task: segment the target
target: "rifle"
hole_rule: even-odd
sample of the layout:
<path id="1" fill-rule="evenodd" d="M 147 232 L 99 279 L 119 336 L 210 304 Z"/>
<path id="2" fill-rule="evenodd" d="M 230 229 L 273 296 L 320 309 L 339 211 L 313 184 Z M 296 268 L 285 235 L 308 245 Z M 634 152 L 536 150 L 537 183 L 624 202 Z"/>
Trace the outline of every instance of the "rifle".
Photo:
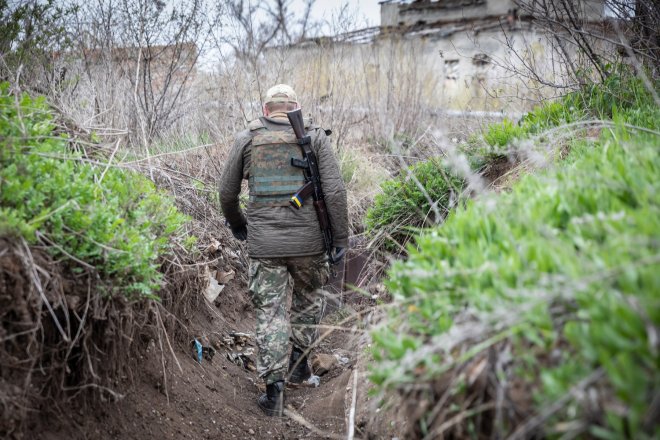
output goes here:
<path id="1" fill-rule="evenodd" d="M 302 207 L 305 199 L 311 195 L 313 199 L 313 203 L 323 235 L 326 250 L 329 260 L 333 264 L 338 263 L 344 255 L 346 249 L 342 249 L 333 255 L 332 248 L 333 239 L 330 221 L 325 203 L 317 160 L 315 154 L 311 148 L 311 139 L 305 132 L 302 111 L 298 109 L 293 111 L 287 112 L 287 116 L 291 124 L 299 145 L 303 151 L 303 159 L 291 158 L 291 165 L 298 168 L 302 168 L 304 173 L 306 183 L 291 197 L 290 204 L 296 209 Z"/>

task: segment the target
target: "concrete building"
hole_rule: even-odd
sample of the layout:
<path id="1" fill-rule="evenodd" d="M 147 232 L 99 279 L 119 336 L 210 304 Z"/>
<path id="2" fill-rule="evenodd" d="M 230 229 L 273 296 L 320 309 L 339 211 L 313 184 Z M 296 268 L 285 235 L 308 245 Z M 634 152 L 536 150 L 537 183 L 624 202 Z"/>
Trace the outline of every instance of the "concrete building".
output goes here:
<path id="1" fill-rule="evenodd" d="M 557 57 L 555 41 L 547 38 L 545 30 L 537 26 L 533 17 L 538 15 L 538 2 L 534 0 L 418 0 L 414 1 L 381 1 L 381 38 L 402 39 L 423 47 L 420 59 L 436 73 L 439 79 L 433 103 L 443 108 L 459 111 L 521 112 L 553 92 L 546 83 L 564 83 L 566 70 Z M 605 0 L 582 0 L 570 2 L 586 27 L 602 24 L 606 19 Z M 542 74 L 542 78 L 519 74 L 531 68 Z"/>
<path id="2" fill-rule="evenodd" d="M 514 0 L 420 0 L 412 2 L 386 1 L 381 3 L 381 26 L 351 32 L 331 37 L 309 39 L 293 46 L 270 48 L 264 56 L 262 73 L 267 83 L 288 82 L 294 86 L 303 100 L 303 106 L 331 126 L 340 140 L 343 132 L 354 132 L 360 120 L 369 121 L 362 129 L 380 133 L 404 133 L 427 117 L 421 126 L 448 122 L 444 117 L 459 116 L 487 117 L 492 120 L 508 116 L 514 120 L 539 102 L 566 91 L 552 86 L 566 84 L 568 67 L 557 54 L 556 35 L 550 35 L 535 19 L 534 0 L 524 4 Z M 586 30 L 590 26 L 606 27 L 604 0 L 575 0 L 575 5 L 580 5 L 580 19 Z M 567 37 L 563 50 L 582 56 Z M 609 51 L 600 41 L 597 49 L 602 52 Z"/>
<path id="3" fill-rule="evenodd" d="M 402 26 L 408 26 L 433 23 L 437 25 L 459 21 L 480 20 L 491 18 L 500 18 L 508 16 L 521 8 L 525 9 L 539 7 L 538 1 L 530 0 L 426 0 L 405 1 L 387 0 L 381 2 L 381 27 L 388 28 Z M 588 21 L 601 21 L 605 15 L 606 4 L 605 0 L 582 0 L 571 2 L 572 6 L 578 8 L 581 16 Z"/>

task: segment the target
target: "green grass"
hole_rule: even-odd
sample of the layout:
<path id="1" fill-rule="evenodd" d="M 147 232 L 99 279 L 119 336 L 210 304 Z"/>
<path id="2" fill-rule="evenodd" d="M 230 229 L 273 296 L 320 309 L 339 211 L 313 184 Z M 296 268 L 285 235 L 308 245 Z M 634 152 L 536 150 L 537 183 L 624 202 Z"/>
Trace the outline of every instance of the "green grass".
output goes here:
<path id="1" fill-rule="evenodd" d="M 589 434 L 599 438 L 650 438 L 660 433 L 657 423 L 651 431 L 641 431 L 655 393 L 660 389 L 660 355 L 653 335 L 660 326 L 660 257 L 658 235 L 660 228 L 660 159 L 657 136 L 628 127 L 632 124 L 657 130 L 658 110 L 638 88 L 628 86 L 620 100 L 611 101 L 606 97 L 612 90 L 588 90 L 572 96 L 572 104 L 585 103 L 582 108 L 568 107 L 567 112 L 605 118 L 610 116 L 617 126 L 605 130 L 596 143 L 573 139 L 569 157 L 549 170 L 522 177 L 509 192 L 473 200 L 451 213 L 444 224 L 421 234 L 410 248 L 408 261 L 394 263 L 386 283 L 395 300 L 383 327 L 373 334 L 375 364 L 371 372 L 372 381 L 387 389 L 402 389 L 408 383 L 438 379 L 447 369 L 437 337 L 462 328 L 466 311 L 489 328 L 459 361 L 465 360 L 484 349 L 478 345 L 492 339 L 513 341 L 515 374 L 533 390 L 537 410 L 565 395 L 579 382 L 599 368 L 604 372 L 598 396 L 612 405 L 602 409 L 602 420 L 591 419 L 584 405 L 573 400 L 565 405 L 545 425 L 581 420 L 589 423 Z M 522 127 L 549 127 L 566 120 L 566 114 L 552 104 L 550 109 L 537 111 Z M 491 133 L 515 132 L 507 123 Z M 551 350 L 561 348 L 555 360 L 548 362 Z M 465 391 L 457 385 L 452 392 L 458 396 Z"/>
<path id="2" fill-rule="evenodd" d="M 379 232 L 385 232 L 388 238 L 385 245 L 386 249 L 392 250 L 399 246 L 405 245 L 416 228 L 441 222 L 460 198 L 464 183 L 444 162 L 442 158 L 437 158 L 420 162 L 405 169 L 394 179 L 385 181 L 381 186 L 382 192 L 375 197 L 374 205 L 368 211 L 366 217 L 366 226 L 368 233 L 374 236 Z"/>
<path id="3" fill-rule="evenodd" d="M 85 163 L 80 155 L 72 152 L 65 136 L 55 134 L 53 116 L 43 98 L 32 99 L 27 93 L 17 97 L 10 94 L 8 84 L 0 84 L 0 130 L 3 134 L 0 144 L 0 237 L 22 237 L 31 243 L 37 242 L 39 234 L 53 244 L 48 248 L 58 257 L 64 257 L 68 254 L 93 266 L 106 281 L 105 288 L 109 293 L 119 292 L 130 297 L 143 295 L 153 297 L 160 284 L 161 275 L 158 270 L 158 258 L 169 250 L 169 240 L 181 231 L 188 217 L 178 212 L 170 198 L 155 188 L 153 183 L 138 173 L 114 168 L 96 167 Z"/>
<path id="4" fill-rule="evenodd" d="M 574 95 L 569 95 L 569 97 L 537 107 L 522 117 L 520 121 L 516 122 L 506 119 L 501 123 L 489 125 L 482 135 L 474 134 L 468 141 L 466 151 L 477 170 L 493 161 L 515 157 L 520 141 L 542 133 L 548 129 L 575 122 L 587 118 L 587 113 L 568 102 L 574 99 Z"/>
<path id="5" fill-rule="evenodd" d="M 440 223 L 446 215 L 456 204 L 449 201 L 455 200 L 462 191 L 465 182 L 456 176 L 452 169 L 445 164 L 443 158 L 436 158 L 413 165 L 400 173 L 396 178 L 388 180 L 381 184 L 381 193 L 376 196 L 373 206 L 368 210 L 366 218 L 366 230 L 372 236 L 384 231 L 390 238 L 385 247 L 391 250 L 395 248 L 394 244 L 405 245 L 417 228 Z M 515 153 L 515 142 L 561 124 L 573 122 L 583 117 L 585 113 L 560 102 L 554 102 L 536 109 L 525 116 L 519 125 L 506 118 L 502 123 L 489 125 L 482 138 L 476 135 L 471 138 L 463 152 L 467 155 L 470 165 L 476 172 L 491 162 L 507 158 Z M 431 209 L 432 204 L 436 204 L 440 214 L 439 218 L 434 218 L 435 212 Z M 424 192 L 412 176 L 416 177 L 423 187 Z"/>
<path id="6" fill-rule="evenodd" d="M 618 66 L 606 82 L 570 94 L 560 99 L 535 108 L 517 122 L 506 119 L 500 123 L 489 125 L 481 135 L 475 133 L 461 149 L 475 173 L 485 170 L 489 164 L 509 160 L 517 161 L 520 147 L 528 148 L 524 140 L 535 137 L 547 144 L 553 143 L 545 134 L 550 130 L 585 121 L 604 120 L 660 131 L 660 110 L 640 79 L 630 75 L 629 67 Z M 367 234 L 372 237 L 382 234 L 389 238 L 384 242 L 384 247 L 389 250 L 405 245 L 419 228 L 440 223 L 455 204 L 447 203 L 460 193 L 464 184 L 439 157 L 411 166 L 396 177 L 381 183 L 381 192 L 367 212 L 365 224 Z M 549 134 L 556 140 L 565 143 L 585 133 L 576 127 Z M 431 204 L 438 204 L 440 217 L 434 218 L 435 213 L 431 208 Z M 424 187 L 424 192 L 410 175 L 419 175 L 418 179 Z"/>

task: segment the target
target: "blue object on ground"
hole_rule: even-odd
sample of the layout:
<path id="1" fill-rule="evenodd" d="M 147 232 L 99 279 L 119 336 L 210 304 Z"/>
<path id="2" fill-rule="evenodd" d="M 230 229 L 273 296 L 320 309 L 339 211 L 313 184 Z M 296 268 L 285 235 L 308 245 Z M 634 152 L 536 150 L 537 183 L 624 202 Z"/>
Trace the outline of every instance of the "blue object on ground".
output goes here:
<path id="1" fill-rule="evenodd" d="M 194 354 L 197 360 L 201 365 L 203 352 L 203 347 L 201 343 L 195 338 L 194 341 Z"/>

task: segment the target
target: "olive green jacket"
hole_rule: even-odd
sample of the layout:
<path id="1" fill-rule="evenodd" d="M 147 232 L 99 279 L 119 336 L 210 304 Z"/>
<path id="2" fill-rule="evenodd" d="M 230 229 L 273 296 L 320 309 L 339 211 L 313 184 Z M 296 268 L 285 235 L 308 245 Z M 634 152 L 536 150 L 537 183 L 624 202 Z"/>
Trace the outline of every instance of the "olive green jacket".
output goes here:
<path id="1" fill-rule="evenodd" d="M 297 210 L 292 207 L 248 207 L 247 215 L 240 209 L 239 200 L 242 180 L 249 178 L 251 157 L 251 139 L 255 132 L 246 130 L 237 134 L 233 147 L 225 164 L 219 187 L 221 207 L 225 217 L 234 230 L 248 223 L 248 253 L 251 258 L 268 258 L 315 255 L 325 252 L 323 237 L 311 198 L 307 199 L 303 207 Z M 333 246 L 346 248 L 348 244 L 348 220 L 346 192 L 337 161 L 333 153 L 330 140 L 322 128 L 315 126 L 308 126 L 307 133 L 311 138 L 311 147 L 316 155 L 324 194 L 333 234 Z M 273 130 L 291 130 L 289 120 L 280 118 L 260 118 L 266 129 Z"/>

